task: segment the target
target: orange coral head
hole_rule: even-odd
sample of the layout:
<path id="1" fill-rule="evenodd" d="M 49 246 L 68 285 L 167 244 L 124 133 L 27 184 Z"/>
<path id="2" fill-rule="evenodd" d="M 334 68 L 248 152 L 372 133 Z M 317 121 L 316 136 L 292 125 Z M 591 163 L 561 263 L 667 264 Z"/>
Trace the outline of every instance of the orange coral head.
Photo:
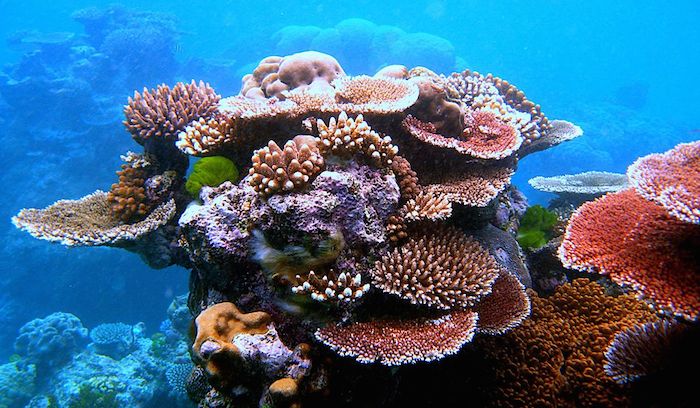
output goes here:
<path id="1" fill-rule="evenodd" d="M 231 386 L 236 373 L 241 369 L 242 360 L 238 349 L 232 342 L 235 337 L 242 334 L 263 334 L 267 332 L 272 321 L 270 316 L 264 312 L 242 313 L 233 303 L 225 302 L 213 305 L 202 311 L 195 320 L 196 330 L 196 336 L 193 346 L 195 360 L 205 368 L 213 383 L 218 388 L 227 388 Z"/>

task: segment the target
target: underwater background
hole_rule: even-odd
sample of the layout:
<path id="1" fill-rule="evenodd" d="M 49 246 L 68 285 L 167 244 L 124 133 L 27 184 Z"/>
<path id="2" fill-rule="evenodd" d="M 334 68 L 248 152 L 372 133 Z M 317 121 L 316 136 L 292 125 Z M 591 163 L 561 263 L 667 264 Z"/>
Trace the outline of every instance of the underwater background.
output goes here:
<path id="1" fill-rule="evenodd" d="M 533 204 L 546 204 L 553 196 L 533 190 L 527 183 L 528 178 L 602 170 L 622 173 L 638 156 L 667 150 L 677 144 L 699 138 L 698 104 L 700 88 L 695 85 L 700 61 L 700 3 L 694 1 L 659 2 L 617 1 L 419 1 L 289 2 L 197 1 L 122 1 L 118 4 L 77 0 L 0 2 L 0 120 L 2 144 L 0 181 L 5 193 L 0 196 L 0 324 L 0 360 L 11 358 L 19 328 L 28 321 L 60 311 L 75 314 L 89 330 L 103 323 L 143 324 L 146 337 L 160 331 L 173 298 L 188 291 L 188 270 L 175 266 L 155 271 L 143 264 L 137 255 L 111 248 L 68 248 L 39 241 L 15 228 L 9 219 L 24 207 L 45 207 L 60 198 L 78 198 L 97 189 L 108 189 L 120 164 L 119 155 L 136 146 L 121 124 L 123 106 L 135 90 L 194 79 L 206 81 L 222 96 L 237 94 L 241 78 L 266 56 L 316 50 L 334 55 L 348 74 L 372 73 L 388 64 L 423 66 L 442 74 L 467 69 L 498 75 L 517 85 L 551 117 L 565 118 L 584 128 L 585 136 L 521 160 L 513 181 Z"/>

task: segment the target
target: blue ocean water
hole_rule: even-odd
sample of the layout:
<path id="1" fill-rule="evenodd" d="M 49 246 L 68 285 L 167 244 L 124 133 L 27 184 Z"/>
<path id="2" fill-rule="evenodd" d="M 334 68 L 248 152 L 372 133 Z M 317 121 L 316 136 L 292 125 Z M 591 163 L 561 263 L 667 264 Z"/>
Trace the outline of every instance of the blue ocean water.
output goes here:
<path id="1" fill-rule="evenodd" d="M 695 84 L 700 60 L 700 3 L 696 1 L 659 2 L 617 1 L 474 1 L 470 0 L 317 2 L 165 1 L 122 1 L 119 5 L 88 0 L 26 1 L 0 1 L 0 122 L 3 144 L 1 182 L 6 191 L 0 198 L 0 319 L 0 361 L 13 354 L 18 330 L 25 322 L 57 311 L 73 313 L 88 329 L 105 322 L 144 323 L 147 335 L 158 331 L 172 299 L 188 291 L 188 271 L 177 266 L 154 271 L 143 264 L 137 255 L 112 248 L 66 248 L 33 239 L 10 224 L 10 218 L 24 207 L 42 208 L 61 198 L 78 198 L 97 189 L 109 189 L 120 164 L 119 155 L 138 147 L 121 126 L 123 104 L 136 89 L 194 79 L 208 81 L 222 96 L 238 93 L 241 77 L 252 70 L 262 58 L 313 49 L 334 55 L 349 74 L 373 73 L 386 64 L 420 65 L 445 74 L 467 68 L 500 76 L 519 86 L 551 118 L 567 119 L 584 128 L 584 137 L 523 159 L 513 181 L 533 203 L 545 203 L 552 197 L 529 188 L 528 178 L 600 170 L 622 172 L 640 155 L 664 151 L 681 142 L 697 139 L 700 131 L 697 106 L 700 90 Z"/>

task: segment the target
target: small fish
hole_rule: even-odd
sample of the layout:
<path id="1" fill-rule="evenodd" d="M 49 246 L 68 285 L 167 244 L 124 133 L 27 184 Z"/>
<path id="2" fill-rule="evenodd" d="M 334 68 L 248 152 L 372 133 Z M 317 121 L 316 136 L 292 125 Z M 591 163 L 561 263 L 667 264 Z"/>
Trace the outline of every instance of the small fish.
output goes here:
<path id="1" fill-rule="evenodd" d="M 252 247 L 253 259 L 263 267 L 272 278 L 280 278 L 292 282 L 297 274 L 303 274 L 311 270 L 330 263 L 336 259 L 343 248 L 345 243 L 342 234 L 337 231 L 329 235 L 329 237 L 314 245 L 308 242 L 303 245 L 289 245 L 280 250 L 271 245 L 260 230 L 253 230 L 253 236 Z"/>

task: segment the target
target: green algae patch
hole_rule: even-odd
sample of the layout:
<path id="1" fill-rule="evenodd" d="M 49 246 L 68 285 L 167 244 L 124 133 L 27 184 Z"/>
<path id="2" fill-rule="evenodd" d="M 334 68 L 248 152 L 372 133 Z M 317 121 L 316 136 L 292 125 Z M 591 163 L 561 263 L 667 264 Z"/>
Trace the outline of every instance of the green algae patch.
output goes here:
<path id="1" fill-rule="evenodd" d="M 226 181 L 236 182 L 239 176 L 238 169 L 232 161 L 222 156 L 204 157 L 194 164 L 193 169 L 186 182 L 186 190 L 195 198 L 199 197 L 199 192 L 203 186 L 210 186 L 214 187 L 219 185 Z"/>

